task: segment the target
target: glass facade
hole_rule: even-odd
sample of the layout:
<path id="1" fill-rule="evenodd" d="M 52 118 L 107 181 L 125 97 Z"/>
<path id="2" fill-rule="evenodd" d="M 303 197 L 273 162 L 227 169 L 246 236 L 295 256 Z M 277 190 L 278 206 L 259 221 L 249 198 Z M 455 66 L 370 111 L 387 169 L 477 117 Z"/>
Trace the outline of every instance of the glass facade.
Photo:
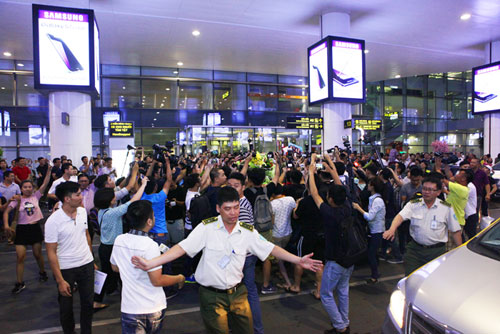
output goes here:
<path id="1" fill-rule="evenodd" d="M 185 146 L 188 152 L 203 150 L 216 151 L 245 151 L 249 149 L 249 139 L 260 152 L 274 151 L 280 145 L 294 144 L 303 147 L 307 144 L 316 149 L 322 144 L 320 131 L 285 130 L 286 117 L 294 115 L 319 115 L 320 107 L 308 107 L 306 81 L 305 77 L 254 73 L 134 66 L 102 65 L 102 95 L 94 104 L 92 111 L 92 145 L 94 154 L 106 152 L 109 140 L 105 125 L 107 120 L 117 118 L 135 123 L 135 145 L 148 147 L 156 143 L 163 144 L 169 140 Z M 481 152 L 482 118 L 471 114 L 471 80 L 469 72 L 456 72 L 387 80 L 367 84 L 367 103 L 355 109 L 353 118 L 382 120 L 382 130 L 371 132 L 375 143 L 384 150 L 394 143 L 400 144 L 411 152 L 431 151 L 430 143 L 434 140 L 447 140 L 453 150 Z M 25 67 L 19 72 L 9 60 L 0 64 L 0 114 L 1 126 L 0 145 L 4 151 L 3 156 L 10 160 L 20 155 L 32 158 L 48 155 L 50 142 L 47 96 L 33 89 L 32 62 L 23 61 Z M 352 146 L 357 150 L 369 149 L 358 141 L 361 132 L 353 130 Z"/>

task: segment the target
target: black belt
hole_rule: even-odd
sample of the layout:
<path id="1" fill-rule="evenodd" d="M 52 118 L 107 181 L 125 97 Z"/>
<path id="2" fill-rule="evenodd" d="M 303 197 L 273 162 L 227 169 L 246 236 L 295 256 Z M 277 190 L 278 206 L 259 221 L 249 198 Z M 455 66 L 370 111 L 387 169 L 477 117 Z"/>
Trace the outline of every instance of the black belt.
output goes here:
<path id="1" fill-rule="evenodd" d="M 239 283 L 233 287 L 228 289 L 218 289 L 213 287 L 205 286 L 200 286 L 208 290 L 218 293 L 222 293 L 229 294 L 229 295 L 234 294 L 239 287 L 244 283 L 241 282 Z"/>
<path id="2" fill-rule="evenodd" d="M 412 240 L 416 245 L 422 248 L 426 249 L 430 249 L 444 247 L 446 246 L 446 243 L 443 242 L 434 244 L 432 245 L 422 245 L 418 243 L 414 240 Z"/>

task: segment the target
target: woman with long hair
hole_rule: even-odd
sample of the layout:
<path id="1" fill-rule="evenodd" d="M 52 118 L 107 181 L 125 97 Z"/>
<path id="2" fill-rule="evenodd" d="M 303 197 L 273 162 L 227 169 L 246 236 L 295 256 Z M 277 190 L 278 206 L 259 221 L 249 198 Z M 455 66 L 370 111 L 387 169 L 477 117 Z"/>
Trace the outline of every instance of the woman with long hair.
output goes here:
<path id="1" fill-rule="evenodd" d="M 37 191 L 31 180 L 23 180 L 20 186 L 21 190 L 21 194 L 20 198 L 11 202 L 4 213 L 4 227 L 6 232 L 9 236 L 15 235 L 14 243 L 16 247 L 17 262 L 16 266 L 17 280 L 11 293 L 17 294 L 24 290 L 26 286 L 23 280 L 24 272 L 24 263 L 27 250 L 27 246 L 32 245 L 33 253 L 39 268 L 39 281 L 44 282 L 49 280 L 44 268 L 44 261 L 42 253 L 42 247 L 43 235 L 40 222 L 43 218 L 42 212 L 39 206 L 39 201 L 50 181 L 50 172 L 52 167 L 49 165 L 44 181 Z M 16 215 L 18 216 L 17 223 L 15 230 L 8 226 L 8 218 L 11 210 L 17 210 Z"/>

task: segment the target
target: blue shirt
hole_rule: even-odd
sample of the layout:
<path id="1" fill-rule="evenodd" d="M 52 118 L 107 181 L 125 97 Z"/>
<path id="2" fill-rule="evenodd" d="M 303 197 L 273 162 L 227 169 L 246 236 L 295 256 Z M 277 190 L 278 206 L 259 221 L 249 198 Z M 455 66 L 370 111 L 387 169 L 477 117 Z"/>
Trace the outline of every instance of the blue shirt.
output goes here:
<path id="1" fill-rule="evenodd" d="M 114 208 L 104 209 L 99 210 L 98 215 L 98 220 L 100 227 L 101 231 L 101 235 L 100 237 L 101 243 L 108 245 L 113 245 L 115 240 L 117 236 L 123 234 L 123 229 L 122 216 L 126 214 L 128 207 L 131 203 L 130 201 L 126 203 Z"/>
<path id="2" fill-rule="evenodd" d="M 369 197 L 369 212 L 365 212 L 363 216 L 368 222 L 369 228 L 371 234 L 377 233 L 381 233 L 385 231 L 385 217 L 386 209 L 385 204 L 383 200 L 379 194 L 375 194 Z"/>
<path id="3" fill-rule="evenodd" d="M 167 195 L 162 189 L 159 193 L 151 194 L 143 194 L 141 200 L 147 200 L 151 202 L 153 208 L 155 220 L 155 226 L 149 231 L 152 233 L 168 233 L 166 226 L 165 209 L 165 203 L 167 199 Z"/>

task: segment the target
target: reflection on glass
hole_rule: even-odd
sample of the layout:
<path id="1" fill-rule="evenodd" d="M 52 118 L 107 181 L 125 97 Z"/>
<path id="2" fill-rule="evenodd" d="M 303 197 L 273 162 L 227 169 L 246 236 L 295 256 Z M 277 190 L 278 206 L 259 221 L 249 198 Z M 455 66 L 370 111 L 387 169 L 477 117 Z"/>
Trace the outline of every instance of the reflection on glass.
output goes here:
<path id="1" fill-rule="evenodd" d="M 214 109 L 219 110 L 245 110 L 246 106 L 246 85 L 240 84 L 214 84 Z"/>
<path id="2" fill-rule="evenodd" d="M 177 83 L 172 81 L 154 80 L 142 80 L 142 91 L 141 104 L 143 108 L 166 109 L 176 109 L 176 103 Z"/>
<path id="3" fill-rule="evenodd" d="M 178 89 L 178 100 L 177 109 L 213 109 L 213 93 L 212 91 L 213 87 L 211 83 L 185 82 L 180 82 Z"/>
<path id="4" fill-rule="evenodd" d="M 139 97 L 140 89 L 140 80 L 108 79 L 102 79 L 103 88 L 102 99 L 103 103 L 103 107 L 132 108 L 141 108 L 140 95 Z"/>
<path id="5" fill-rule="evenodd" d="M 257 111 L 277 111 L 277 86 L 260 86 L 248 85 L 248 110 Z"/>

